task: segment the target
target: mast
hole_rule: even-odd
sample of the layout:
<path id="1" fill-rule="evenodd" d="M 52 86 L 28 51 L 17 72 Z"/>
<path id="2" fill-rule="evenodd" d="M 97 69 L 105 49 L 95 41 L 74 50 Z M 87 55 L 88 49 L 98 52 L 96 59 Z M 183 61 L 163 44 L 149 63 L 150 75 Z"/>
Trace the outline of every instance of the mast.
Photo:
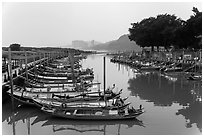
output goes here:
<path id="1" fill-rule="evenodd" d="M 107 105 L 107 104 L 105 96 L 106 83 L 106 79 L 105 74 L 106 74 L 105 69 L 106 71 L 105 67 L 106 69 L 105 62 L 105 55 L 103 59 L 104 61 L 104 99 L 106 107 Z"/>
<path id="2" fill-rule="evenodd" d="M 36 80 L 36 65 L 35 58 L 35 54 L 33 55 L 33 59 L 34 71 L 34 77 Z"/>
<path id="3" fill-rule="evenodd" d="M 15 119 L 14 112 L 14 105 L 13 90 L 13 82 L 12 69 L 11 54 L 11 50 L 9 47 L 8 52 L 9 52 L 8 65 L 8 70 L 10 78 L 11 93 L 11 97 L 12 107 L 12 118 L 11 116 L 12 121 L 13 135 L 15 135 L 16 134 L 15 129 L 15 122 L 14 117 Z"/>
<path id="4" fill-rule="evenodd" d="M 15 118 L 14 111 L 12 111 L 12 116 L 11 117 L 12 123 L 13 135 L 16 135 L 16 131 L 15 126 L 16 128 L 15 123 Z"/>
<path id="5" fill-rule="evenodd" d="M 30 117 L 28 117 L 27 119 L 26 117 L 27 123 L 27 127 L 28 135 L 30 135 Z"/>
<path id="6" fill-rule="evenodd" d="M 25 50 L 25 65 L 26 77 L 26 85 L 28 81 L 28 72 L 27 59 L 27 52 Z"/>
<path id="7" fill-rule="evenodd" d="M 72 78 L 74 86 L 76 87 L 76 83 L 74 73 L 74 62 L 72 56 L 73 58 L 72 53 L 69 54 L 69 55 L 71 66 Z"/>
<path id="8" fill-rule="evenodd" d="M 11 94 L 12 108 L 12 112 L 14 108 L 14 104 L 13 93 L 13 81 L 12 70 L 11 57 L 11 50 L 9 47 L 9 61 L 8 59 L 9 70 L 10 82 L 11 90 Z"/>

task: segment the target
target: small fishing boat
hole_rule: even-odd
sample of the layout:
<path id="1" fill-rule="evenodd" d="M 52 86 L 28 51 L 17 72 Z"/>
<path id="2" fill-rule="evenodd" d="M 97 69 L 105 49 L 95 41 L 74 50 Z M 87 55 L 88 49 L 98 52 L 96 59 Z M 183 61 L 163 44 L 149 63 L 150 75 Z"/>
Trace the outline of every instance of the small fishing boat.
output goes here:
<path id="1" fill-rule="evenodd" d="M 45 88 L 49 87 L 54 88 L 62 88 L 66 89 L 69 88 L 67 89 L 74 87 L 74 84 L 72 83 L 65 84 L 65 83 L 52 84 L 48 84 L 42 83 L 32 80 L 28 79 L 27 83 L 26 84 L 27 87 L 34 88 Z M 86 88 L 94 86 L 92 85 L 97 85 L 101 83 L 95 82 L 83 81 L 83 86 Z M 75 85 L 79 85 L 80 84 L 81 86 L 81 82 L 79 83 L 75 83 Z M 24 76 L 23 79 L 25 79 Z"/>
<path id="2" fill-rule="evenodd" d="M 36 78 L 29 75 L 28 76 L 28 80 L 29 82 L 34 84 L 36 83 L 42 86 L 42 85 L 46 86 L 50 85 L 51 86 L 63 86 L 63 84 L 65 85 L 80 84 L 82 83 L 80 82 L 84 82 L 89 83 L 93 81 L 93 78 L 83 80 L 85 79 L 82 78 L 81 80 L 80 78 L 73 80 L 58 80 L 60 81 L 52 80 L 38 79 L 34 79 Z M 22 76 L 18 76 L 24 79 L 26 79 L 26 78 Z"/>
<path id="3" fill-rule="evenodd" d="M 139 108 L 140 109 L 133 109 L 135 108 L 129 109 L 131 108 L 122 109 L 118 109 L 114 110 L 110 109 L 100 109 L 102 110 L 95 109 L 91 109 L 89 108 L 85 109 L 81 109 L 79 108 L 67 110 L 52 108 L 42 107 L 41 110 L 54 116 L 61 117 L 69 119 L 86 120 L 118 120 L 131 119 L 135 119 L 135 118 L 143 113 L 144 113 L 143 109 Z"/>
<path id="4" fill-rule="evenodd" d="M 72 80 L 73 78 L 73 76 L 71 75 L 61 77 L 63 76 L 45 76 L 37 74 L 34 73 L 29 71 L 28 73 L 29 77 L 41 80 L 46 80 L 51 81 L 49 80 L 53 81 L 51 80 L 59 81 L 63 81 Z M 78 79 L 82 79 L 83 77 L 84 80 L 93 79 L 94 77 L 94 75 L 92 75 L 86 74 L 88 75 L 83 75 L 77 76 Z M 75 75 L 74 77 L 76 77 Z"/>
<path id="5" fill-rule="evenodd" d="M 37 67 L 36 70 L 37 74 L 39 74 L 45 76 L 63 76 L 67 77 L 67 75 L 74 75 L 70 72 L 72 71 L 60 72 L 56 72 L 49 70 L 47 70 L 47 69 L 43 67 L 44 68 L 40 67 Z M 75 76 L 82 75 L 86 75 L 88 74 L 93 75 L 93 69 L 86 68 L 88 69 L 83 69 L 75 70 L 74 73 Z"/>
<path id="6" fill-rule="evenodd" d="M 182 67 L 169 67 L 171 68 L 167 68 L 163 71 L 167 73 L 170 72 L 182 72 L 183 71 Z"/>
<path id="7" fill-rule="evenodd" d="M 101 100 L 104 98 L 104 94 L 101 93 L 101 91 L 96 90 L 95 91 L 93 87 L 91 90 L 85 90 L 85 89 L 81 91 L 73 90 L 65 90 L 67 89 L 61 90 L 57 88 L 51 88 L 39 89 L 24 87 L 20 87 L 16 85 L 14 85 L 13 90 L 13 94 L 14 98 L 24 104 L 33 105 L 33 98 L 38 97 L 38 98 L 51 101 L 51 100 L 58 101 L 62 100 L 67 102 L 71 102 L 85 100 L 83 101 L 96 100 Z M 121 92 L 121 91 L 118 93 L 110 92 L 110 91 L 105 94 L 106 99 L 109 99 L 120 96 Z M 10 88 L 7 92 L 10 96 L 11 94 L 11 89 Z"/>
<path id="8" fill-rule="evenodd" d="M 82 109 L 95 109 L 99 110 L 104 109 L 113 109 L 111 110 L 119 109 L 123 109 L 130 105 L 130 103 L 125 104 L 124 101 L 128 98 L 120 99 L 122 98 L 117 98 L 111 99 L 104 101 L 97 101 L 99 100 L 89 101 L 87 102 L 83 100 L 81 102 L 80 100 L 76 102 L 66 102 L 62 100 L 61 101 L 51 100 L 44 99 L 36 97 L 32 99 L 37 106 L 42 107 L 53 108 L 67 110 L 71 110 L 79 108 Z"/>
<path id="9" fill-rule="evenodd" d="M 68 73 L 63 73 L 65 72 L 61 73 L 48 72 L 41 70 L 37 70 L 32 72 L 35 73 L 38 75 L 52 77 L 72 77 L 73 75 L 74 74 Z M 86 71 L 88 72 L 85 71 L 81 71 L 83 72 L 74 73 L 75 78 L 76 77 L 84 75 L 94 75 L 93 72 L 89 71 L 91 72 Z"/>
<path id="10" fill-rule="evenodd" d="M 48 66 L 44 66 L 47 71 L 49 71 L 59 73 L 63 73 L 61 72 L 65 73 L 68 72 L 66 73 L 70 73 L 73 71 L 70 69 L 65 69 L 53 68 Z M 80 70 L 79 69 L 75 69 L 73 70 L 75 74 L 75 72 L 80 72 Z"/>
<path id="11" fill-rule="evenodd" d="M 201 81 L 202 79 L 202 75 L 196 75 L 192 73 L 187 79 L 188 80 Z"/>
<path id="12" fill-rule="evenodd" d="M 71 69 L 71 65 L 70 64 L 56 63 L 51 63 L 47 66 L 54 68 L 65 69 Z M 79 64 L 74 64 L 73 68 L 75 68 L 76 69 L 81 67 L 81 65 Z"/>
<path id="13" fill-rule="evenodd" d="M 39 98 L 37 99 L 41 101 L 41 105 L 40 103 L 39 105 L 40 102 L 39 102 L 35 104 L 41 107 L 44 105 L 45 105 L 45 101 L 46 102 L 49 102 L 49 104 L 51 104 L 55 102 L 55 104 L 59 103 L 63 103 L 60 105 L 67 105 L 68 102 L 70 106 L 71 105 L 74 105 L 69 103 L 73 102 L 75 103 L 79 103 L 81 104 L 83 102 L 93 103 L 97 101 L 97 102 L 105 100 L 104 99 L 104 95 L 99 96 L 97 92 L 96 94 L 93 93 L 94 95 L 91 93 L 86 94 L 82 93 L 83 94 L 79 94 L 74 96 L 68 96 L 70 95 L 65 96 L 65 95 L 63 96 L 55 94 L 52 94 L 52 98 Z M 120 94 L 116 94 L 111 96 L 105 95 L 105 96 L 107 100 L 112 100 L 116 98 L 119 98 L 120 96 Z M 123 101 L 124 101 L 128 98 L 124 98 Z M 53 107 L 56 107 L 56 105 L 54 106 L 53 104 Z M 35 99 L 34 99 L 35 101 L 37 100 Z M 48 103 L 47 104 L 46 104 L 47 105 Z"/>
<path id="14" fill-rule="evenodd" d="M 24 92 L 23 93 L 23 88 L 19 87 L 14 85 L 13 90 L 13 98 L 23 104 L 28 105 L 35 105 L 31 97 L 30 96 L 32 95 L 29 94 L 25 94 L 27 95 L 23 94 Z M 11 89 L 10 89 L 6 92 L 11 96 L 12 96 L 11 93 Z"/>

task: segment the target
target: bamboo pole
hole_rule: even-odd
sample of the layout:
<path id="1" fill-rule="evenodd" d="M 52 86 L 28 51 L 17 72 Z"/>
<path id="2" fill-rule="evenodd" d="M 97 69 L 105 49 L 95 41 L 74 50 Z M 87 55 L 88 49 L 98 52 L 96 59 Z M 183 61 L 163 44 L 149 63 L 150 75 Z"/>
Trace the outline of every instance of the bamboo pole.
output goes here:
<path id="1" fill-rule="evenodd" d="M 72 77 L 73 83 L 76 88 L 76 82 L 74 72 L 74 67 L 73 54 L 71 52 L 69 55 L 71 65 Z"/>
<path id="2" fill-rule="evenodd" d="M 28 135 L 30 135 L 30 118 L 28 116 L 27 121 L 27 125 Z"/>
<path id="3" fill-rule="evenodd" d="M 34 77 L 36 80 L 36 70 L 37 72 L 36 68 L 35 55 L 33 55 L 33 59 L 34 71 Z"/>
<path id="4" fill-rule="evenodd" d="M 14 108 L 14 104 L 13 91 L 13 80 L 12 71 L 11 58 L 11 50 L 9 47 L 9 61 L 8 59 L 9 70 L 10 82 L 11 90 L 11 94 L 12 108 L 12 112 Z"/>
<path id="5" fill-rule="evenodd" d="M 47 64 L 45 63 L 46 59 L 45 60 L 46 56 L 46 53 L 44 53 L 43 65 Z"/>
<path id="6" fill-rule="evenodd" d="M 12 115 L 11 120 L 12 118 L 12 123 L 13 135 L 16 135 L 15 122 L 15 115 L 13 114 L 15 114 L 13 110 Z"/>
<path id="7" fill-rule="evenodd" d="M 25 63 L 26 75 L 26 85 L 28 81 L 28 68 L 27 63 L 28 65 L 27 58 L 27 52 L 25 50 Z"/>
<path id="8" fill-rule="evenodd" d="M 106 82 L 106 68 L 105 57 L 105 55 L 103 59 L 104 61 L 104 97 L 105 105 L 107 105 L 105 96 Z"/>
<path id="9" fill-rule="evenodd" d="M 49 53 L 47 53 L 47 64 L 48 66 L 49 58 Z"/>

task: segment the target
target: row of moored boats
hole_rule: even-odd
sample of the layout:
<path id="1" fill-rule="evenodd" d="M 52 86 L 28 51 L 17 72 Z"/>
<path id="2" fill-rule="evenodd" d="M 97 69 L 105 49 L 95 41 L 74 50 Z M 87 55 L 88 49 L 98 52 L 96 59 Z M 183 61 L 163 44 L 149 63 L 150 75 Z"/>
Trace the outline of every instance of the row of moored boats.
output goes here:
<path id="1" fill-rule="evenodd" d="M 138 109 L 131 107 L 129 102 L 126 103 L 127 98 L 121 98 L 122 89 L 116 92 L 114 83 L 111 88 L 107 88 L 106 90 L 100 89 L 100 83 L 93 81 L 94 77 L 93 69 L 88 68 L 84 70 L 80 64 L 80 60 L 76 60 L 71 62 L 69 57 L 65 58 L 59 59 L 46 64 L 39 64 L 19 77 L 26 83 L 22 85 L 24 86 L 13 85 L 13 97 L 21 103 L 28 105 L 33 105 L 39 107 L 42 111 L 55 116 L 67 118 L 72 119 L 94 119 L 99 120 L 110 119 L 108 120 L 117 119 L 131 119 L 135 118 L 143 113 L 144 111 L 141 105 Z M 8 94 L 11 95 L 11 90 L 12 89 L 8 90 Z"/>
<path id="2" fill-rule="evenodd" d="M 120 58 L 116 56 L 111 59 L 111 62 L 115 62 L 123 64 L 126 64 L 134 68 L 138 71 L 158 71 L 162 73 L 167 75 L 170 74 L 185 74 L 187 79 L 190 80 L 198 80 L 198 81 L 202 80 L 202 69 L 200 65 L 195 63 L 196 62 L 188 63 L 179 62 L 167 61 L 155 61 L 148 59 L 150 60 L 144 60 L 146 59 L 141 60 L 141 59 L 136 60 L 132 60 L 123 58 Z"/>

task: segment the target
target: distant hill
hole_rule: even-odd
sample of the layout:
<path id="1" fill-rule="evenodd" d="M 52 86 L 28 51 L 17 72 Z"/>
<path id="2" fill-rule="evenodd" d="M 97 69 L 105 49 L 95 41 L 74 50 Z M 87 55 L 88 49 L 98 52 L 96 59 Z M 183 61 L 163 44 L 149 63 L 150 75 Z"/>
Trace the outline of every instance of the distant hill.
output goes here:
<path id="1" fill-rule="evenodd" d="M 142 50 L 138 45 L 137 46 L 135 42 L 129 40 L 127 33 L 126 35 L 122 35 L 118 40 L 115 40 L 101 44 L 95 45 L 90 48 L 93 50 L 99 50 L 114 51 L 132 51 L 132 50 L 136 51 L 140 51 Z"/>
<path id="2" fill-rule="evenodd" d="M 101 44 L 101 42 L 93 41 L 95 40 L 89 41 L 77 40 L 73 40 L 75 41 L 72 41 L 72 43 L 71 47 L 78 49 L 85 50 L 89 50 L 95 45 Z"/>

